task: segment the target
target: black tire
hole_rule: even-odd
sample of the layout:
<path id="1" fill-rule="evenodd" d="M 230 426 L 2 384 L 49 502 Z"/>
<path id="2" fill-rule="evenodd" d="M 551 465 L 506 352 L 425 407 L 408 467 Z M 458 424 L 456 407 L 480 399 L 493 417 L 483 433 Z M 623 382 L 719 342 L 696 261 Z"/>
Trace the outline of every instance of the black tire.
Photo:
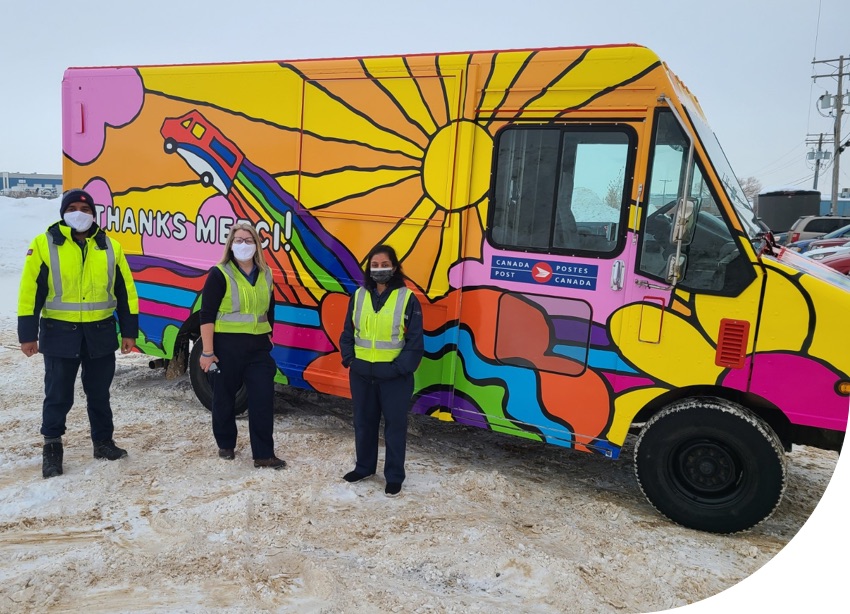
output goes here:
<path id="1" fill-rule="evenodd" d="M 213 393 L 208 374 L 203 371 L 200 366 L 200 356 L 203 351 L 203 345 L 202 341 L 199 337 L 194 343 L 189 358 L 189 371 L 191 384 L 197 398 L 206 409 L 211 411 L 212 405 Z M 236 396 L 236 414 L 240 415 L 247 411 L 248 407 L 247 392 L 246 388 L 242 386 Z"/>
<path id="2" fill-rule="evenodd" d="M 744 407 L 719 398 L 703 397 L 686 399 L 673 403 L 649 420 L 643 428 L 635 448 L 635 470 L 638 482 L 648 501 L 662 514 L 677 523 L 690 528 L 717 533 L 731 533 L 749 529 L 768 518 L 780 503 L 786 484 L 786 466 L 783 446 L 774 431 L 760 418 Z"/>
<path id="3" fill-rule="evenodd" d="M 200 180 L 201 184 L 205 187 L 209 187 L 213 185 L 214 180 L 212 174 L 208 172 L 205 172 L 200 175 Z"/>
<path id="4" fill-rule="evenodd" d="M 170 154 L 175 153 L 177 149 L 177 145 L 175 140 L 171 138 L 166 138 L 163 146 L 166 153 Z"/>

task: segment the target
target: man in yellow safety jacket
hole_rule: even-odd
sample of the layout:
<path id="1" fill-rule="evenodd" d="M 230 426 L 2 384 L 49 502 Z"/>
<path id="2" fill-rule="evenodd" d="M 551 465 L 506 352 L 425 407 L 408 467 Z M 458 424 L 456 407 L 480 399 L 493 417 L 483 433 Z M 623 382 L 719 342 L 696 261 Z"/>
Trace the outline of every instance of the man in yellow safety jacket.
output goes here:
<path id="1" fill-rule="evenodd" d="M 120 345 L 122 353 L 129 353 L 135 346 L 138 333 L 138 299 L 130 270 L 120 245 L 108 236 L 94 223 L 95 205 L 90 194 L 82 190 L 69 190 L 62 198 L 60 209 L 62 219 L 32 240 L 26 256 L 20 287 L 18 309 L 18 335 L 22 352 L 28 357 L 40 352 L 45 361 L 45 398 L 43 403 L 41 433 L 44 437 L 42 474 L 45 479 L 63 474 L 63 439 L 67 414 L 73 405 L 76 376 L 82 364 L 82 383 L 86 396 L 95 459 L 116 460 L 127 456 L 127 452 L 116 446 L 113 440 L 114 425 L 110 401 L 110 387 L 115 371 L 115 352 L 119 347 L 115 316 L 116 311 L 122 339 Z"/>

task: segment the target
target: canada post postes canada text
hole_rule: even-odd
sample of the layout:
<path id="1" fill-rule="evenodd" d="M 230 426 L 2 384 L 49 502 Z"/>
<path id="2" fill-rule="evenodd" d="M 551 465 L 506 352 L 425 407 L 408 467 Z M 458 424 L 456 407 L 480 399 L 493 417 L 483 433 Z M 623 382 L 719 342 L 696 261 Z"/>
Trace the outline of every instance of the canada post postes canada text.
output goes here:
<path id="1" fill-rule="evenodd" d="M 506 256 L 493 256 L 491 260 L 490 278 L 492 279 L 534 284 L 567 287 L 595 291 L 598 272 L 598 266 L 594 265 L 510 257 Z"/>

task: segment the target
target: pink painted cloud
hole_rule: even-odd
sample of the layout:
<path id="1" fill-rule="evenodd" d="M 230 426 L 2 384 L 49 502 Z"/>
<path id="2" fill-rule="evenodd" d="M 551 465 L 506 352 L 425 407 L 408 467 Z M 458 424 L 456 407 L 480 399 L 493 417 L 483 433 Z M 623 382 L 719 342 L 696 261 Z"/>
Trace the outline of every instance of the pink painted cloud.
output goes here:
<path id="1" fill-rule="evenodd" d="M 195 218 L 191 218 L 185 223 L 186 235 L 182 240 L 177 240 L 172 237 L 143 236 L 142 245 L 144 254 L 170 259 L 190 267 L 202 269 L 208 268 L 220 260 L 223 252 L 223 245 L 217 242 L 211 243 L 197 241 Z M 198 215 L 206 220 L 212 216 L 218 218 L 237 218 L 230 203 L 224 196 L 216 195 L 205 200 L 199 209 Z M 173 233 L 174 227 L 173 222 L 169 220 L 167 226 Z"/>
<path id="2" fill-rule="evenodd" d="M 142 235 L 142 250 L 144 254 L 168 259 L 193 268 L 207 269 L 220 260 L 224 246 L 216 241 L 212 243 L 197 240 L 195 217 L 190 217 L 183 225 L 185 229 L 185 238 L 177 240 L 173 235 L 176 229 L 173 220 L 170 216 L 165 226 L 171 231 L 171 236 Z M 207 221 L 210 217 L 235 219 L 237 217 L 230 203 L 226 197 L 217 194 L 205 200 L 199 209 L 198 216 Z M 104 180 L 97 178 L 81 187 L 90 193 L 96 204 L 108 208 L 113 207 L 113 198 L 108 184 Z M 108 231 L 112 229 L 106 227 L 107 220 L 103 210 L 96 218 L 96 223 Z M 125 211 L 118 211 L 119 225 L 123 223 Z M 140 226 L 138 212 L 134 217 L 137 231 Z"/>
<path id="3" fill-rule="evenodd" d="M 102 205 L 106 208 L 111 207 L 113 203 L 111 191 L 108 184 L 103 180 L 98 178 L 92 180 L 81 188 L 86 191 L 91 195 L 97 205 Z M 99 226 L 104 227 L 105 221 L 103 213 L 96 217 L 96 222 Z M 71 189 L 77 186 L 71 186 L 67 189 Z"/>
<path id="4" fill-rule="evenodd" d="M 84 69 L 77 69 L 63 83 L 63 151 L 66 156 L 80 164 L 88 164 L 98 157 L 104 146 L 108 126 L 119 127 L 130 122 L 141 111 L 144 95 L 143 86 L 140 76 L 132 68 L 117 68 L 108 70 L 98 70 L 97 75 Z"/>

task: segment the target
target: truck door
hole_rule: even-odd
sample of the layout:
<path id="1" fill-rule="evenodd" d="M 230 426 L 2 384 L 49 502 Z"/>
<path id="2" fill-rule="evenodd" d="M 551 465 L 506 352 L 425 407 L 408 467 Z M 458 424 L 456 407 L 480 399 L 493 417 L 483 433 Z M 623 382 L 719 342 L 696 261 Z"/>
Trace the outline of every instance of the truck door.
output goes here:
<path id="1" fill-rule="evenodd" d="M 712 152 L 713 133 L 700 134 L 705 153 L 696 148 L 673 111 L 661 107 L 656 113 L 652 151 L 636 268 L 637 278 L 627 283 L 629 302 L 639 306 L 628 315 L 631 323 L 623 327 L 629 330 L 621 342 L 623 351 L 638 370 L 650 374 L 661 386 L 682 389 L 690 385 L 717 383 L 746 390 L 749 366 L 745 358 L 752 351 L 762 285 L 757 269 L 750 260 L 752 251 L 741 225 L 749 222 L 753 214 L 733 216 L 718 197 L 724 192 L 732 200 L 743 197 L 720 149 Z M 688 224 L 679 242 L 672 231 L 678 208 L 686 198 L 690 212 Z M 711 177 L 714 171 L 720 182 Z"/>
<path id="2" fill-rule="evenodd" d="M 607 326 L 609 315 L 624 304 L 624 276 L 634 259 L 634 244 L 627 238 L 628 206 L 634 174 L 637 131 L 627 123 L 507 125 L 497 133 L 494 145 L 493 177 L 482 267 L 464 267 L 462 317 L 476 337 L 473 342 L 487 367 L 478 370 L 502 381 L 506 390 L 499 416 L 488 416 L 492 428 L 520 434 L 517 429 L 563 445 L 606 445 L 596 440 L 609 417 L 609 393 L 598 369 L 615 369 L 618 361 Z M 488 314 L 489 327 L 481 324 L 481 314 Z"/>

